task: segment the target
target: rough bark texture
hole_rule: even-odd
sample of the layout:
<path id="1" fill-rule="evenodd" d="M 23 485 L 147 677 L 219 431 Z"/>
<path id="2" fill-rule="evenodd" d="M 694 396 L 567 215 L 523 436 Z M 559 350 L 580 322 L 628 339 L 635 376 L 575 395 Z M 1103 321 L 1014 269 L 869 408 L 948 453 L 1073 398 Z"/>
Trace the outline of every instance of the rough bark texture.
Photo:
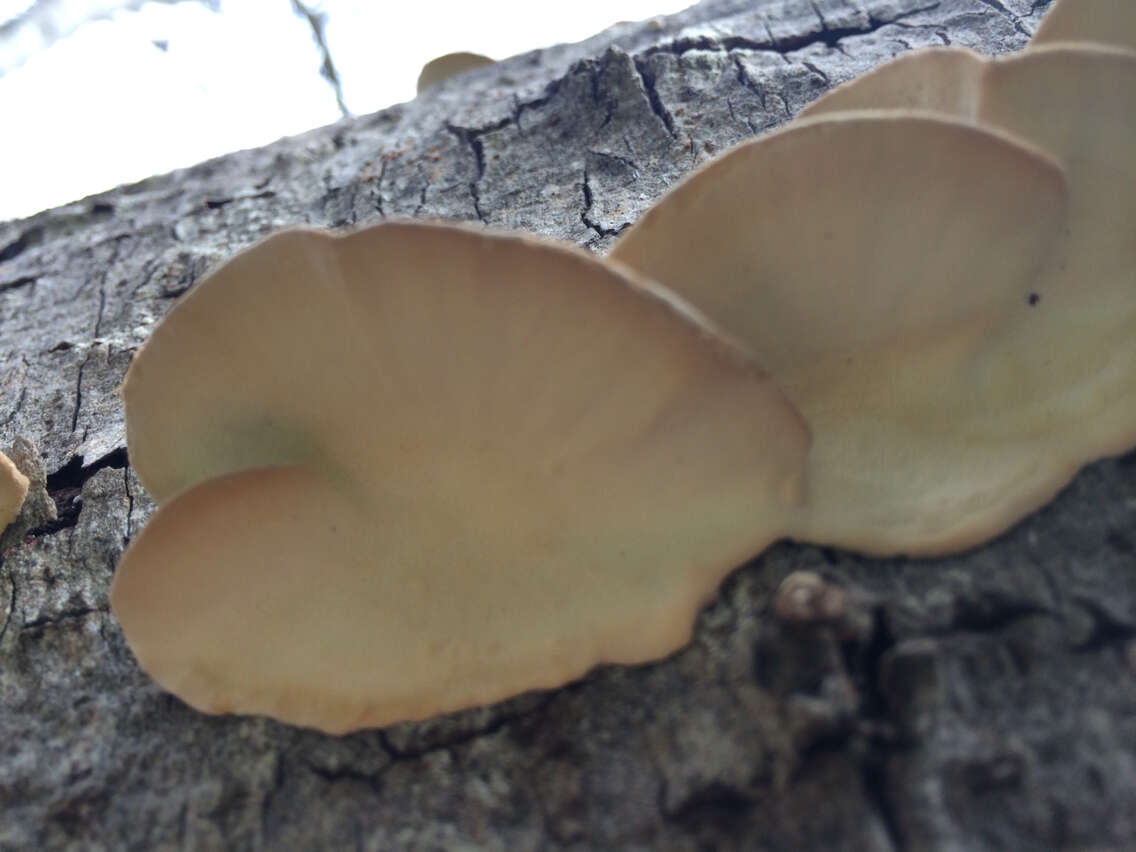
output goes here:
<path id="1" fill-rule="evenodd" d="M 334 738 L 256 718 L 206 718 L 166 694 L 139 671 L 107 606 L 108 585 L 121 550 L 153 509 L 127 464 L 118 387 L 133 351 L 172 302 L 211 264 L 277 227 L 298 223 L 343 226 L 394 216 L 458 218 L 554 235 L 603 251 L 673 180 L 731 143 L 778 125 L 822 91 L 908 48 L 948 42 L 995 53 L 1022 48 L 1047 4 L 1028 0 L 711 0 L 678 16 L 618 27 L 583 44 L 530 53 L 448 83 L 414 102 L 136 184 L 0 228 L 0 448 L 25 437 L 39 449 L 59 518 L 40 500 L 26 534 L 7 535 L 0 567 L 0 849 L 336 848 L 397 849 L 1032 849 L 1136 847 L 1136 455 L 1089 466 L 1055 502 L 978 551 L 935 561 L 875 560 L 785 542 L 733 575 L 701 618 L 691 646 L 654 666 L 600 668 L 578 684 L 437 720 Z M 774 603 L 778 581 L 796 569 L 814 569 L 844 594 L 844 615 L 828 620 L 779 620 Z"/>

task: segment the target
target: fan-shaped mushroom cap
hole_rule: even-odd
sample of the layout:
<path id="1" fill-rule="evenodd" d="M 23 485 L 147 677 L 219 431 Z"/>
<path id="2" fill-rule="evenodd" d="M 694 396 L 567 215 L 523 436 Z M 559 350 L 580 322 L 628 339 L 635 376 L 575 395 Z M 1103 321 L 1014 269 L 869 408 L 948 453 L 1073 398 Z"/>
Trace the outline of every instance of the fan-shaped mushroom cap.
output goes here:
<path id="1" fill-rule="evenodd" d="M 1136 4 L 1131 0 L 1057 0 L 1047 12 L 1030 42 L 1029 48 L 1061 42 L 1092 42 L 1123 47 L 1136 50 Z"/>
<path id="2" fill-rule="evenodd" d="M 1111 128 L 1121 116 L 1109 117 L 1105 111 L 1126 106 L 1136 95 L 1124 88 L 1136 52 L 1104 45 L 1066 44 L 1034 48 L 1008 57 L 988 58 L 967 49 L 951 47 L 931 48 L 906 53 L 826 93 L 800 111 L 799 118 L 813 118 L 847 112 L 885 110 L 930 112 L 986 124 L 1017 134 L 1058 154 L 1060 149 L 1046 144 L 1031 128 L 1036 124 L 1052 126 L 1087 122 L 1094 129 L 1100 122 Z M 1114 69 L 1122 76 L 1116 84 L 1082 92 L 1074 113 L 1054 117 L 1039 99 L 1047 96 L 1039 82 L 1064 75 L 1088 82 L 1106 82 L 1103 77 Z"/>
<path id="3" fill-rule="evenodd" d="M 779 132 L 735 148 L 690 176 L 623 234 L 610 257 L 669 285 L 748 346 L 807 418 L 815 440 L 806 465 L 806 503 L 789 529 L 798 538 L 880 553 L 928 553 L 966 547 L 1002 529 L 1051 494 L 1068 477 L 1068 453 L 1055 462 L 1047 454 L 1066 438 L 1052 434 L 1047 416 L 1058 430 L 1086 415 L 1074 389 L 1047 387 L 1043 369 L 1054 353 L 1034 346 L 1029 334 L 1049 309 L 1047 293 L 1034 305 L 1037 280 L 1065 222 L 1065 182 L 1053 160 L 1004 136 L 954 121 L 924 116 L 858 114 L 796 123 Z"/>
<path id="4" fill-rule="evenodd" d="M 808 440 L 803 421 L 772 382 L 677 301 L 573 248 L 453 227 L 386 224 L 341 237 L 301 229 L 271 237 L 222 266 L 175 307 L 135 358 L 124 387 L 132 462 L 162 505 L 117 567 L 111 603 L 144 669 L 199 710 L 263 713 L 336 732 L 432 715 L 566 682 L 601 661 L 636 662 L 664 655 L 688 641 L 694 615 L 726 573 L 776 538 L 794 501 Z"/>
<path id="5" fill-rule="evenodd" d="M 963 118 L 973 118 L 990 60 L 969 49 L 953 47 L 931 47 L 902 54 L 862 75 L 832 89 L 799 111 L 798 118 L 811 118 L 845 112 L 868 110 L 903 110 L 928 111 Z"/>
<path id="6" fill-rule="evenodd" d="M 955 86 L 970 93 L 970 103 L 961 102 L 957 114 L 984 126 L 1001 129 L 1035 144 L 1054 155 L 1067 173 L 1070 191 L 1070 229 L 1062 247 L 1060 263 L 1036 283 L 1038 306 L 1029 323 L 1015 327 L 1015 347 L 1035 356 L 1027 363 L 1003 369 L 1007 401 L 1046 421 L 1056 437 L 1050 450 L 1053 466 L 1071 473 L 1088 460 L 1125 451 L 1136 443 L 1136 245 L 1132 223 L 1136 222 L 1136 52 L 1116 48 L 1082 44 L 1037 47 L 1003 60 L 974 61 L 969 53 L 952 65 L 961 75 L 939 80 L 944 91 Z M 833 92 L 813 105 L 813 113 L 835 114 L 852 106 L 943 108 L 941 98 L 922 104 L 910 97 L 896 95 L 907 81 L 946 67 L 941 52 L 912 55 Z"/>
<path id="7" fill-rule="evenodd" d="M 468 52 L 455 52 L 436 57 L 425 64 L 421 70 L 417 82 L 417 93 L 421 94 L 424 90 L 441 83 L 447 79 L 470 69 L 493 64 L 494 60 L 484 55 Z"/>
<path id="8" fill-rule="evenodd" d="M 0 452 L 0 532 L 12 522 L 18 515 L 29 488 L 29 480 L 6 455 Z"/>

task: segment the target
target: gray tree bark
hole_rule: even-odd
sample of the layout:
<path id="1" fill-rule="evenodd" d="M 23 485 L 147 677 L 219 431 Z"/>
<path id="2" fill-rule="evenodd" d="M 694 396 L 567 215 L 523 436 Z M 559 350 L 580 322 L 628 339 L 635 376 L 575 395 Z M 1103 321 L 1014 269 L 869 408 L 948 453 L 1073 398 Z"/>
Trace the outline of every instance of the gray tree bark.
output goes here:
<path id="1" fill-rule="evenodd" d="M 657 665 L 600 668 L 576 684 L 435 720 L 335 738 L 257 718 L 203 716 L 166 694 L 139 671 L 108 608 L 107 591 L 117 558 L 154 508 L 128 466 L 118 386 L 133 352 L 162 314 L 210 265 L 277 227 L 301 223 L 339 227 L 396 216 L 457 218 L 557 236 L 601 251 L 680 175 L 732 143 L 778 125 L 818 94 L 905 49 L 947 43 L 997 53 L 1022 48 L 1047 4 L 1030 0 L 711 0 L 677 16 L 617 27 L 581 44 L 526 54 L 453 80 L 407 104 L 113 191 L 0 228 L 0 448 L 24 438 L 39 450 L 15 454 L 40 482 L 40 499 L 4 541 L 0 567 L 0 849 L 830 849 L 1136 848 L 1136 454 L 1091 465 L 1054 502 L 984 548 L 940 560 L 882 560 L 783 542 L 735 573 L 700 618 L 692 645 Z M 839 615 L 793 619 L 775 592 L 783 577 L 802 568 L 820 573 Z"/>

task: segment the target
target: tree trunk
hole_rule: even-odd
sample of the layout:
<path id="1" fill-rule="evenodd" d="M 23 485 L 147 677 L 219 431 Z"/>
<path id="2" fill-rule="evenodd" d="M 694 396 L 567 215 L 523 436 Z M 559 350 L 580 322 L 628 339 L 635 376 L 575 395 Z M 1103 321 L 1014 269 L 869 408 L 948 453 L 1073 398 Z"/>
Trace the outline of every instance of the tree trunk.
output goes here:
<path id="1" fill-rule="evenodd" d="M 258 718 L 208 717 L 189 709 L 141 674 L 107 605 L 115 561 L 154 508 L 128 466 L 118 387 L 132 354 L 161 315 L 212 264 L 278 227 L 300 223 L 339 227 L 395 216 L 466 219 L 560 237 L 601 251 L 678 177 L 733 143 L 776 126 L 825 90 L 908 48 L 947 43 L 995 53 L 1022 48 L 1048 4 L 1029 0 L 711 0 L 676 16 L 620 26 L 581 44 L 525 54 L 447 82 L 416 101 L 120 189 L 0 227 L 0 448 L 25 438 L 39 450 L 15 454 L 31 474 L 39 457 L 59 518 L 42 500 L 5 539 L 0 572 L 0 849 L 338 848 L 395 849 L 1035 849 L 1136 847 L 1136 532 L 1136 455 L 1091 465 L 1052 503 L 991 544 L 961 556 L 934 560 L 877 560 L 786 542 L 736 572 L 700 618 L 692 645 L 661 663 L 636 667 L 601 667 L 579 683 L 434 720 L 335 738 Z M 800 568 L 823 574 L 844 614 L 828 621 L 790 624 L 774 612 L 779 580 Z"/>

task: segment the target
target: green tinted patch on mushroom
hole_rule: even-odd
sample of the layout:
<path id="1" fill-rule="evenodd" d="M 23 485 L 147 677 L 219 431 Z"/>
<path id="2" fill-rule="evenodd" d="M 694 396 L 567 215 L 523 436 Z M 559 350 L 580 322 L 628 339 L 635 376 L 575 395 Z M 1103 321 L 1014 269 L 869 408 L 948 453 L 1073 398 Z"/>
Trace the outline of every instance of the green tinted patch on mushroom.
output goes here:
<path id="1" fill-rule="evenodd" d="M 135 358 L 124 386 L 131 460 L 161 506 L 118 565 L 111 602 L 140 664 L 160 683 L 202 711 L 263 713 L 334 732 L 425 717 L 568 681 L 600 662 L 640 662 L 670 653 L 688 640 L 694 617 L 726 573 L 778 537 L 795 505 L 808 435 L 801 419 L 769 378 L 674 298 L 577 250 L 535 240 L 444 226 L 386 224 L 340 237 L 302 229 L 272 236 L 217 269 L 172 310 Z M 258 447 L 257 420 L 272 424 Z"/>
<path id="2" fill-rule="evenodd" d="M 1079 318 L 1062 323 L 1066 299 L 1056 288 L 1043 288 L 1051 252 L 1066 226 L 1067 193 L 1063 172 L 1049 156 L 1006 136 L 944 117 L 862 113 L 807 120 L 732 150 L 689 176 L 624 233 L 610 257 L 673 288 L 751 350 L 806 417 L 815 439 L 806 464 L 806 503 L 788 527 L 793 537 L 875 553 L 935 553 L 968 547 L 1000 531 L 1053 495 L 1078 465 L 1102 449 L 1083 428 L 1100 406 L 1085 389 L 1049 380 L 1053 370 L 1064 370 L 1054 333 L 1075 340 L 1069 359 L 1096 364 L 1103 354 Z"/>

